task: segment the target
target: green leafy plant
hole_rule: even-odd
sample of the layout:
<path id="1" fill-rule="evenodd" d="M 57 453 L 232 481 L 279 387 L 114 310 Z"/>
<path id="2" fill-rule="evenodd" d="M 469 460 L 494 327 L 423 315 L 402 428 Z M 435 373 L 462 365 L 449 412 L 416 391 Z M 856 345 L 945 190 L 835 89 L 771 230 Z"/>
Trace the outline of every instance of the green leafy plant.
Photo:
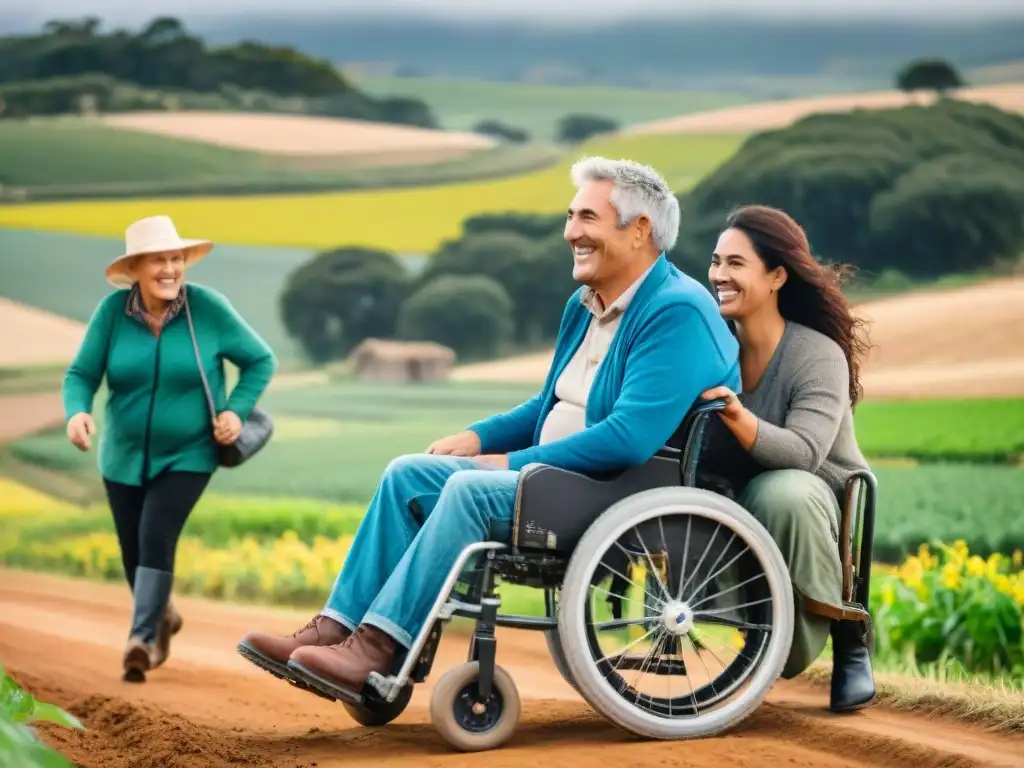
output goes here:
<path id="1" fill-rule="evenodd" d="M 0 747 L 0 765 L 24 768 L 65 768 L 72 766 L 59 752 L 37 740 L 32 724 L 47 722 L 83 730 L 84 726 L 74 716 L 55 705 L 37 700 L 32 694 L 22 689 L 0 665 Z"/>
<path id="2" fill-rule="evenodd" d="M 872 603 L 878 653 L 884 657 L 896 657 L 915 664 L 960 665 L 966 672 L 1024 678 L 1024 555 L 1019 550 L 1009 557 L 996 553 L 985 559 L 970 553 L 965 542 L 957 541 L 953 546 L 939 545 L 935 553 L 926 544 L 898 567 L 875 566 L 877 574 L 872 583 Z"/>

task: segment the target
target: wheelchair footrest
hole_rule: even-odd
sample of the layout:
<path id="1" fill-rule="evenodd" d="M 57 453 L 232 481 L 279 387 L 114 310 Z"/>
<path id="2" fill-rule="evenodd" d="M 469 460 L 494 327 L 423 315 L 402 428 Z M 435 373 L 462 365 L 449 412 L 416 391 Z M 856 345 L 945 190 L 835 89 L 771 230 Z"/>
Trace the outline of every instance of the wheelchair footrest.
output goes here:
<path id="1" fill-rule="evenodd" d="M 681 659 L 665 659 L 652 662 L 646 655 L 621 655 L 607 659 L 608 663 L 615 669 L 619 671 L 642 671 L 646 673 L 661 675 L 687 675 L 687 670 L 685 664 Z"/>
<path id="2" fill-rule="evenodd" d="M 375 690 L 380 697 L 386 701 L 390 700 L 393 693 L 397 694 L 401 687 L 398 684 L 396 676 L 384 676 L 377 672 L 371 672 L 366 683 Z"/>
<path id="3" fill-rule="evenodd" d="M 861 604 L 853 602 L 845 602 L 841 608 L 809 598 L 804 598 L 804 607 L 806 611 L 827 618 L 840 621 L 870 621 L 870 614 Z"/>

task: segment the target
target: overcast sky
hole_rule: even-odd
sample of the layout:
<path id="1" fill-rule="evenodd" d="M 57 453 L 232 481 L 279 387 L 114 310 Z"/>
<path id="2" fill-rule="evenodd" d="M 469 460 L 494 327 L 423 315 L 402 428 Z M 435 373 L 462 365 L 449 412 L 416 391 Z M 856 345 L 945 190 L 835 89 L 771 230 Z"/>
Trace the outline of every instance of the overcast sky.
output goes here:
<path id="1" fill-rule="evenodd" d="M 252 12 L 304 12 L 343 11 L 376 9 L 378 13 L 413 11 L 453 20 L 464 19 L 513 18 L 532 21 L 559 18 L 589 19 L 595 21 L 627 16 L 635 18 L 651 11 L 662 15 L 711 14 L 730 11 L 777 17 L 872 17 L 961 18 L 978 20 L 995 15 L 1024 15 L 1024 1 L 1016 0 L 289 0 L 285 4 L 278 0 L 102 0 L 32 0 L 23 4 L 18 0 L 0 0 L 0 12 L 27 14 L 36 19 L 95 15 L 112 24 L 134 24 L 160 14 L 194 17 Z"/>

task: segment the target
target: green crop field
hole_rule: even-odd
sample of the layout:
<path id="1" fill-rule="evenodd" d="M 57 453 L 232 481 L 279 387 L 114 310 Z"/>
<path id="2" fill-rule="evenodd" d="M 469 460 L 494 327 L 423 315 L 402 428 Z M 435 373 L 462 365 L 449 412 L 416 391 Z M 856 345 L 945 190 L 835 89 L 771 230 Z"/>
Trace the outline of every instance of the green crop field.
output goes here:
<path id="1" fill-rule="evenodd" d="M 66 118 L 0 122 L 0 187 L 7 187 L 9 194 L 25 194 L 30 199 L 54 199 L 284 192 L 403 187 L 500 177 L 550 166 L 558 160 L 559 150 L 552 145 L 500 146 L 456 159 L 422 164 L 361 167 L 351 159 L 321 159 L 320 169 L 311 169 L 309 159 L 250 152 Z"/>
<path id="2" fill-rule="evenodd" d="M 395 455 L 420 452 L 438 436 L 460 430 L 473 420 L 506 409 L 533 395 L 535 389 L 528 386 L 464 384 L 409 386 L 345 383 L 319 388 L 270 392 L 263 403 L 277 418 L 276 438 L 247 466 L 217 473 L 210 488 L 220 494 L 281 499 L 271 511 L 259 512 L 257 530 L 270 537 L 289 525 L 285 497 L 320 500 L 334 504 L 364 504 L 371 496 L 383 470 Z M 979 435 L 1002 433 L 1003 423 L 1021 415 L 1021 400 L 993 401 L 938 401 L 934 403 L 868 402 L 857 409 L 857 435 L 868 456 L 874 458 L 876 446 L 884 446 L 887 456 L 919 454 L 920 440 L 936 434 L 937 424 L 955 424 L 944 444 L 959 461 L 905 466 L 878 461 L 871 462 L 879 480 L 878 559 L 891 561 L 930 538 L 964 538 L 977 552 L 1008 551 L 1024 545 L 1024 518 L 1020 514 L 1024 491 L 1024 469 L 1018 466 L 979 463 L 1007 453 L 977 439 Z M 93 454 L 82 454 L 68 445 L 61 429 L 21 440 L 10 447 L 16 461 L 60 473 L 89 488 L 93 501 L 102 501 Z M 348 513 L 332 513 L 316 524 L 306 501 L 295 501 L 295 518 L 309 535 L 351 533 L 354 518 Z M 243 525 L 225 521 L 226 530 L 239 531 Z M 959 414 L 968 414 L 970 429 L 963 427 Z M 44 485 L 40 489 L 58 495 L 62 491 Z"/>
<path id="3" fill-rule="evenodd" d="M 911 467 L 874 467 L 879 485 L 879 505 L 877 516 L 874 560 L 892 563 L 914 550 L 919 543 L 937 540 L 949 543 L 957 539 L 965 540 L 973 553 L 985 556 L 993 552 L 1011 553 L 1015 548 L 1024 548 L 1024 468 L 1009 466 L 983 466 L 968 464 L 941 463 Z"/>
<path id="4" fill-rule="evenodd" d="M 858 439 L 865 454 L 877 457 L 905 457 L 931 461 L 1006 462 L 1024 454 L 1024 398 L 991 398 L 993 399 L 896 401 L 866 403 L 858 408 L 855 419 Z"/>
<path id="5" fill-rule="evenodd" d="M 662 172 L 677 191 L 684 191 L 737 150 L 744 137 L 732 135 L 664 135 L 597 139 L 579 147 L 553 168 L 500 179 L 411 188 L 337 193 L 239 197 L 202 197 L 28 204 L 0 206 L 0 226 L 118 237 L 130 221 L 160 212 L 173 216 L 180 230 L 227 243 L 314 248 L 359 245 L 406 253 L 432 252 L 445 240 L 459 236 L 464 219 L 481 212 L 553 212 L 565 208 L 574 193 L 567 173 L 569 165 L 583 155 L 596 154 L 630 158 L 652 164 Z"/>
<path id="6" fill-rule="evenodd" d="M 753 99 L 743 94 L 709 91 L 669 91 L 593 86 L 561 86 L 424 78 L 358 77 L 359 86 L 376 96 L 415 96 L 429 104 L 445 128 L 452 130 L 470 130 L 482 120 L 494 120 L 529 131 L 534 139 L 553 140 L 558 121 L 567 114 L 585 114 L 602 116 L 615 120 L 622 126 L 746 103 Z"/>

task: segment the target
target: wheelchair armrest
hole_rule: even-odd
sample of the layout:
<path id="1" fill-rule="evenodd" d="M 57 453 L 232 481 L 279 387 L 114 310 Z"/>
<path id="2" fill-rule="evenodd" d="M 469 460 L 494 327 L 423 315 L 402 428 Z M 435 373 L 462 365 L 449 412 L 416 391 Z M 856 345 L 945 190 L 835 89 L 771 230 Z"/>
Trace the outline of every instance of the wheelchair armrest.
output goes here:
<path id="1" fill-rule="evenodd" d="M 520 471 L 513 526 L 513 544 L 517 549 L 540 550 L 569 555 L 587 529 L 608 507 L 626 497 L 649 489 L 680 485 L 680 451 L 666 446 L 644 464 L 603 477 L 593 477 L 543 464 L 529 464 Z"/>

